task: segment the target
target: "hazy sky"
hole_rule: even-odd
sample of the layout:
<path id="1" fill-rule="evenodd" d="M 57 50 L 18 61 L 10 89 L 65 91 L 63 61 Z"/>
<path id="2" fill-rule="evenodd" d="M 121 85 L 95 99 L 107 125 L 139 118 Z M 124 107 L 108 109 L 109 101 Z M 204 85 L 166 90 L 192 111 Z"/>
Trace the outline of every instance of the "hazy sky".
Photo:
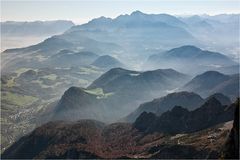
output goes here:
<path id="1" fill-rule="evenodd" d="M 62 19 L 71 20 L 78 24 L 86 22 L 94 18 L 101 16 L 111 17 L 115 17 L 121 14 L 128 14 L 136 10 L 139 10 L 146 13 L 165 13 L 177 15 L 202 14 L 208 14 L 212 15 L 224 13 L 239 13 L 240 7 L 240 0 L 184 0 L 186 1 L 178 0 L 79 0 L 71 1 L 57 0 L 59 1 L 47 0 L 38 1 L 28 0 L 24 1 L 20 0 L 1 0 L 1 21 L 13 20 L 16 21 L 23 21 L 46 20 L 51 20 Z"/>

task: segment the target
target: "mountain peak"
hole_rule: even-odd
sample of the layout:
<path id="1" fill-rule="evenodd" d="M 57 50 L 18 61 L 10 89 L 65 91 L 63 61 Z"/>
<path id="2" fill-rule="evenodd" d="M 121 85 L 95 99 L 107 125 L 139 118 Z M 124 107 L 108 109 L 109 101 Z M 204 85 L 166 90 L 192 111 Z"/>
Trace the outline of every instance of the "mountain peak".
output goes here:
<path id="1" fill-rule="evenodd" d="M 112 20 L 111 18 L 106 18 L 108 17 L 100 16 L 102 17 L 95 18 L 90 21 L 90 22 L 94 23 L 93 22 L 99 23 L 100 22 L 104 23 L 108 22 Z"/>
<path id="2" fill-rule="evenodd" d="M 203 73 L 202 76 L 225 76 L 225 75 L 217 71 L 207 71 Z"/>
<path id="3" fill-rule="evenodd" d="M 84 93 L 84 90 L 82 88 L 76 87 L 72 86 L 74 87 L 70 87 L 64 94 L 66 95 L 73 94 L 80 94 Z"/>
<path id="4" fill-rule="evenodd" d="M 174 113 L 181 114 L 186 112 L 190 112 L 185 108 L 184 108 L 181 106 L 174 106 L 172 110 L 170 111 Z"/>
<path id="5" fill-rule="evenodd" d="M 84 91 L 84 89 L 79 87 L 73 87 L 75 86 L 71 87 L 67 90 L 65 91 L 62 97 L 62 100 L 69 99 L 69 98 L 73 99 L 75 97 L 81 97 L 90 96 L 92 95 Z"/>
<path id="6" fill-rule="evenodd" d="M 176 48 L 171 49 L 169 52 L 173 52 L 174 51 L 175 52 L 177 51 L 180 52 L 178 51 L 183 52 L 191 51 L 192 52 L 197 51 L 197 52 L 201 51 L 201 49 L 195 46 L 191 45 L 186 45 Z"/>
<path id="7" fill-rule="evenodd" d="M 211 97 L 202 105 L 207 106 L 221 106 L 221 103 L 216 99 L 218 98 L 212 97 Z"/>
<path id="8" fill-rule="evenodd" d="M 155 114 L 151 112 L 147 112 L 146 111 L 142 112 L 138 118 L 136 120 L 133 125 L 134 125 L 134 127 L 138 129 L 140 131 L 144 131 L 149 127 L 149 123 L 150 125 L 152 121 L 153 123 L 156 119 L 157 118 Z"/>
<path id="9" fill-rule="evenodd" d="M 233 98 L 238 96 L 238 88 L 233 86 L 235 85 L 233 84 L 238 84 L 239 78 L 236 78 L 236 79 L 232 76 L 223 74 L 219 72 L 215 71 L 208 71 L 198 75 L 195 77 L 183 87 L 183 90 L 196 92 L 197 93 L 204 97 L 206 97 L 215 93 L 219 92 L 224 94 L 232 98 L 233 96 Z"/>
<path id="10" fill-rule="evenodd" d="M 76 121 L 82 119 L 96 119 L 103 120 L 101 117 L 100 111 L 104 113 L 102 103 L 97 99 L 97 95 L 91 92 L 85 91 L 87 90 L 82 88 L 76 87 L 70 87 L 64 94 L 55 107 L 51 120 L 65 120 Z"/>
<path id="11" fill-rule="evenodd" d="M 144 13 L 138 10 L 137 10 L 133 12 L 132 11 L 131 16 L 135 16 L 146 15 Z"/>
<path id="12" fill-rule="evenodd" d="M 129 70 L 119 67 L 115 68 L 110 69 L 108 72 L 105 72 L 108 73 L 109 72 L 110 73 L 114 73 L 118 74 L 123 73 L 129 73 L 133 71 Z"/>
<path id="13" fill-rule="evenodd" d="M 207 100 L 213 97 L 215 98 L 220 102 L 221 102 L 222 105 L 230 105 L 231 103 L 231 102 L 230 98 L 221 93 L 216 93 L 207 98 Z"/>
<path id="14" fill-rule="evenodd" d="M 220 110 L 224 110 L 225 106 L 222 105 L 220 101 L 216 98 L 215 97 L 211 97 L 200 107 L 202 108 L 197 108 L 201 110 L 201 109 L 205 111 L 203 112 L 211 113 L 215 113 L 217 114 Z"/>
<path id="15" fill-rule="evenodd" d="M 206 81 L 211 81 L 215 80 L 215 83 L 217 83 L 217 81 L 223 81 L 228 79 L 229 77 L 229 76 L 216 71 L 207 71 L 202 74 L 196 76 L 193 80 L 199 80 L 204 81 L 208 80 Z"/>
<path id="16" fill-rule="evenodd" d="M 108 55 L 105 55 L 101 56 L 95 60 L 92 64 L 92 65 L 103 68 L 109 68 L 109 69 L 111 68 L 122 67 L 123 65 L 120 61 L 113 57 Z"/>
<path id="17" fill-rule="evenodd" d="M 202 54 L 202 50 L 199 48 L 195 46 L 191 45 L 184 45 L 186 46 L 177 47 L 179 48 L 174 48 L 166 52 L 165 56 L 167 57 L 180 58 L 192 58 L 198 56 Z"/>

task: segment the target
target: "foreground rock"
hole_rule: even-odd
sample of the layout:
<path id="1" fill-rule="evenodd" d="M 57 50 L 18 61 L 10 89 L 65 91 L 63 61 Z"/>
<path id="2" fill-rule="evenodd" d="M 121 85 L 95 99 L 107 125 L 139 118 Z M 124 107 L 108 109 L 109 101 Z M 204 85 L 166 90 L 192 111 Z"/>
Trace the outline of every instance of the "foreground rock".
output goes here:
<path id="1" fill-rule="evenodd" d="M 239 147 L 239 98 L 238 101 L 234 104 L 232 104 L 237 106 L 235 110 L 234 121 L 233 126 L 230 133 L 225 145 L 223 149 L 222 158 L 229 159 L 239 159 L 239 152 L 240 154 Z"/>

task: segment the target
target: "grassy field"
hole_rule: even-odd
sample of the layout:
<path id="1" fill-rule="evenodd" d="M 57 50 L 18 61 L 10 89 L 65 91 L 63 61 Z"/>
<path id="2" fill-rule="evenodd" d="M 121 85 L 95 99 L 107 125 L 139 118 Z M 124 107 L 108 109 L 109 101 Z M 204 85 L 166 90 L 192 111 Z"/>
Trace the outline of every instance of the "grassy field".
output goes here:
<path id="1" fill-rule="evenodd" d="M 9 81 L 8 79 L 6 86 L 10 88 L 11 87 L 15 86 L 16 85 L 14 79 L 16 78 L 12 77 Z"/>
<path id="2" fill-rule="evenodd" d="M 35 57 L 37 58 L 39 62 L 43 61 L 47 59 L 48 58 L 42 55 L 36 55 Z"/>
<path id="3" fill-rule="evenodd" d="M 78 83 L 85 85 L 85 84 L 89 84 L 89 81 L 84 79 L 80 79 L 79 78 Z"/>
<path id="4" fill-rule="evenodd" d="M 46 75 L 41 78 L 43 78 L 48 79 L 53 81 L 57 79 L 57 75 L 55 74 L 48 74 L 50 75 Z"/>
<path id="5" fill-rule="evenodd" d="M 111 96 L 115 93 L 112 92 L 108 93 L 104 93 L 103 89 L 101 88 L 97 88 L 93 89 L 87 90 L 84 91 L 90 94 L 96 95 L 98 99 L 107 98 L 110 96 Z"/>
<path id="6" fill-rule="evenodd" d="M 1 101 L 5 101 L 9 103 L 10 104 L 18 106 L 24 106 L 29 105 L 33 103 L 38 100 L 38 98 L 31 96 L 21 95 L 14 93 L 9 92 L 5 92 L 1 94 Z"/>
<path id="7" fill-rule="evenodd" d="M 21 75 L 23 73 L 27 71 L 33 69 L 31 68 L 20 68 L 16 70 L 15 69 L 15 73 L 17 73 L 17 77 Z"/>
<path id="8" fill-rule="evenodd" d="M 23 73 L 31 69 L 32 68 L 20 68 L 16 70 L 15 69 L 15 73 L 18 75 L 12 77 L 9 81 L 8 79 L 6 86 L 10 88 L 14 86 L 18 86 L 17 85 L 15 81 L 15 79 L 21 75 Z"/>
<path id="9" fill-rule="evenodd" d="M 81 69 L 80 67 L 80 72 L 77 73 L 81 74 L 96 74 L 100 73 L 100 71 L 93 67 L 82 67 Z"/>

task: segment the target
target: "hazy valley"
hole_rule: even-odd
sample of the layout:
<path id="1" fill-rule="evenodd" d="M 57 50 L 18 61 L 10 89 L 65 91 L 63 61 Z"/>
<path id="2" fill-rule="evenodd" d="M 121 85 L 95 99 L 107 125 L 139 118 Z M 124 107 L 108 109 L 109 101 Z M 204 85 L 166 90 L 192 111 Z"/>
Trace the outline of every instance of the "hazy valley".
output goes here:
<path id="1" fill-rule="evenodd" d="M 234 143 L 239 132 L 239 125 L 236 119 L 239 115 L 239 83 L 239 14 L 227 14 L 212 16 L 203 15 L 187 16 L 174 16 L 166 14 L 146 14 L 139 11 L 113 18 L 99 17 L 81 25 L 75 25 L 70 21 L 37 22 L 1 22 L 2 31 L 3 41 L 10 37 L 38 37 L 45 36 L 43 41 L 29 44 L 23 47 L 8 48 L 1 53 L 1 146 L 2 158 L 42 158 L 153 158 L 202 158 L 200 159 L 227 157 L 229 151 L 228 147 L 235 144 L 228 142 L 230 138 L 234 138 Z"/>

